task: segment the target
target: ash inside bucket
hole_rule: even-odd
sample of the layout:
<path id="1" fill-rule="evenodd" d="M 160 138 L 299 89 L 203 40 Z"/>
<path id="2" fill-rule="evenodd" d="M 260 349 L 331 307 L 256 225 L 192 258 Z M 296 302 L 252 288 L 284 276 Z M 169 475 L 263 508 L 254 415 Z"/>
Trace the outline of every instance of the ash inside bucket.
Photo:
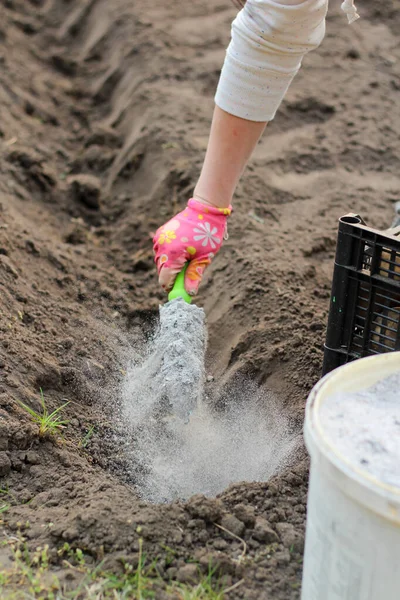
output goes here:
<path id="1" fill-rule="evenodd" d="M 321 422 L 328 437 L 337 450 L 349 461 L 356 466 L 360 467 L 381 481 L 400 488 L 400 393 L 400 372 L 379 381 L 368 389 L 358 392 L 337 393 L 325 401 L 321 409 Z"/>

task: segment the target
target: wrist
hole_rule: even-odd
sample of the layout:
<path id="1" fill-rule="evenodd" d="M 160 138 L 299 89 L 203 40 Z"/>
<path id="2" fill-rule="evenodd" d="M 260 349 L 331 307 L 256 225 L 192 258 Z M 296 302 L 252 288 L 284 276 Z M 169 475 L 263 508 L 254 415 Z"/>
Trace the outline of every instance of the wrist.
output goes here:
<path id="1" fill-rule="evenodd" d="M 205 203 L 200 200 L 198 200 L 196 196 L 191 197 L 188 202 L 188 207 L 206 214 L 213 215 L 219 217 L 223 216 L 227 217 L 231 214 L 232 210 L 232 206 L 223 207 L 219 207 L 210 203 Z"/>
<path id="2" fill-rule="evenodd" d="M 211 201 L 204 195 L 199 194 L 195 188 L 195 190 L 193 194 L 193 199 L 207 206 L 210 206 L 219 209 L 225 209 L 229 208 L 232 209 L 231 203 L 229 200 L 223 201 L 213 202 Z"/>

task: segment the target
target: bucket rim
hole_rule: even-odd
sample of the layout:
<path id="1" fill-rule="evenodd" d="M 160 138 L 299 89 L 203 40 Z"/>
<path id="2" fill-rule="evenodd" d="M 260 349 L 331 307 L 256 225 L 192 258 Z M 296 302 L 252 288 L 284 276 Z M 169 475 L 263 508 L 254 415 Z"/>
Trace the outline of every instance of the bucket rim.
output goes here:
<path id="1" fill-rule="evenodd" d="M 365 357 L 341 366 L 326 375 L 314 386 L 307 400 L 305 425 L 304 425 L 306 445 L 311 455 L 311 450 L 308 446 L 311 441 L 318 446 L 318 450 L 343 473 L 355 480 L 361 485 L 382 496 L 391 497 L 392 501 L 400 504 L 400 488 L 384 482 L 372 475 L 364 469 L 356 465 L 342 454 L 329 439 L 325 432 L 320 419 L 321 407 L 324 397 L 323 392 L 328 383 L 332 384 L 336 380 L 341 380 L 346 371 L 352 371 L 356 363 L 362 362 L 369 369 L 373 369 L 375 364 L 377 371 L 383 362 L 399 366 L 393 369 L 392 373 L 400 372 L 400 351 L 387 353 Z M 370 385 L 360 389 L 367 389 Z"/>

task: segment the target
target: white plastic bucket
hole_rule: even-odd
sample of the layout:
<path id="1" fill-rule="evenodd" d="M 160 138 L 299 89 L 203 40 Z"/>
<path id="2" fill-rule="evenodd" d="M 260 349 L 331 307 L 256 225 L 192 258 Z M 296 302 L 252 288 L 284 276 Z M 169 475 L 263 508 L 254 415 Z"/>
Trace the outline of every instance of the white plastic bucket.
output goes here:
<path id="1" fill-rule="evenodd" d="M 351 463 L 335 449 L 334 445 L 327 439 L 319 418 L 321 406 L 336 392 L 360 391 L 369 387 L 378 381 L 400 370 L 400 351 L 368 357 L 352 362 L 326 375 L 312 390 L 307 402 L 304 434 L 306 445 L 311 457 L 311 466 L 308 499 L 306 539 L 302 591 L 302 600 L 400 600 L 400 489 L 383 483 Z"/>

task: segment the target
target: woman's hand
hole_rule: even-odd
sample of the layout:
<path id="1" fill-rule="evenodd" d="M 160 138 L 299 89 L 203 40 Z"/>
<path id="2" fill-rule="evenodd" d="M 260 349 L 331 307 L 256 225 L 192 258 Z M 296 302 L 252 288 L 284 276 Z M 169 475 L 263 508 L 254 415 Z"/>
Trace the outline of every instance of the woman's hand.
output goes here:
<path id="1" fill-rule="evenodd" d="M 188 261 L 190 262 L 185 274 L 185 289 L 191 295 L 196 295 L 205 270 L 221 247 L 226 231 L 227 219 L 231 212 L 231 208 L 219 208 L 206 204 L 194 199 L 190 199 L 186 208 L 157 230 L 153 240 L 155 257 L 160 284 L 166 291 L 170 291 L 177 275 Z"/>

